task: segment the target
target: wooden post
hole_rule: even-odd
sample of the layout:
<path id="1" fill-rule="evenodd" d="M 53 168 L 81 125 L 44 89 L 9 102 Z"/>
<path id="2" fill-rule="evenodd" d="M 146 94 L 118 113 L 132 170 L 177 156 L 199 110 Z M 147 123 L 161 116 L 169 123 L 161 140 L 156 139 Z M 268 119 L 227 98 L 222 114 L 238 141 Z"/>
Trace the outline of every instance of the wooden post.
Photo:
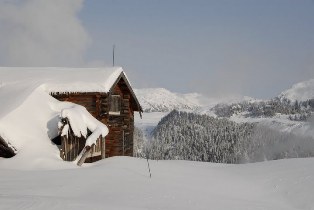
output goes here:
<path id="1" fill-rule="evenodd" d="M 104 139 L 101 135 L 100 137 L 101 143 L 101 158 L 104 159 L 105 159 L 105 158 L 106 148 L 105 150 L 106 146 L 105 148 L 106 141 L 104 136 Z"/>
<path id="2" fill-rule="evenodd" d="M 84 152 L 82 156 L 78 162 L 77 165 L 80 166 L 84 163 L 86 159 L 91 153 L 91 147 L 90 146 L 86 146 L 84 149 Z"/>
<path id="3" fill-rule="evenodd" d="M 100 120 L 101 119 L 100 114 L 101 113 L 100 108 L 100 96 L 98 93 L 96 96 L 96 119 Z"/>
<path id="4" fill-rule="evenodd" d="M 113 66 L 115 66 L 115 45 L 113 45 L 113 52 L 112 57 L 113 55 L 112 59 L 113 57 Z"/>
<path id="5" fill-rule="evenodd" d="M 122 156 L 126 155 L 125 154 L 125 132 L 126 131 L 122 130 L 122 136 L 123 134 L 122 139 L 123 143 L 122 141 L 123 144 L 122 147 Z"/>

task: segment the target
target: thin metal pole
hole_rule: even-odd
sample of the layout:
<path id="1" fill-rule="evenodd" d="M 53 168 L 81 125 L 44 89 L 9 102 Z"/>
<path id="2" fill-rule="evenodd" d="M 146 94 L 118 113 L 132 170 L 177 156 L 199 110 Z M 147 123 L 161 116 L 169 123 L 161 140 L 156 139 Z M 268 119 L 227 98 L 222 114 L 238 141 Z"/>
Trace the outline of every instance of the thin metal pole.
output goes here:
<path id="1" fill-rule="evenodd" d="M 124 153 L 125 143 L 125 134 L 123 129 L 123 155 L 124 157 Z"/>
<path id="2" fill-rule="evenodd" d="M 113 55 L 112 53 L 113 57 L 113 66 L 115 66 L 115 45 L 113 45 Z"/>
<path id="3" fill-rule="evenodd" d="M 146 158 L 148 166 L 150 178 L 151 178 L 151 172 L 149 163 L 148 156 L 146 157 L 148 158 Z"/>

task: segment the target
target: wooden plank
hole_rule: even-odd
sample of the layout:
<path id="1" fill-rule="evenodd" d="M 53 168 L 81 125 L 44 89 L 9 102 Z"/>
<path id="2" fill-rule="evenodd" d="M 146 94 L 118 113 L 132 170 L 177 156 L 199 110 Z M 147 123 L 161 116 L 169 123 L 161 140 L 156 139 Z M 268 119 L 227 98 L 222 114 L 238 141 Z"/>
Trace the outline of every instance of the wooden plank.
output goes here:
<path id="1" fill-rule="evenodd" d="M 90 146 L 87 146 L 84 148 L 84 152 L 82 156 L 78 162 L 77 165 L 80 166 L 85 162 L 86 158 L 90 155 L 91 151 L 91 147 Z"/>
<path id="2" fill-rule="evenodd" d="M 104 159 L 106 155 L 106 142 L 104 137 L 103 139 L 101 135 L 100 137 L 101 141 L 101 158 Z"/>

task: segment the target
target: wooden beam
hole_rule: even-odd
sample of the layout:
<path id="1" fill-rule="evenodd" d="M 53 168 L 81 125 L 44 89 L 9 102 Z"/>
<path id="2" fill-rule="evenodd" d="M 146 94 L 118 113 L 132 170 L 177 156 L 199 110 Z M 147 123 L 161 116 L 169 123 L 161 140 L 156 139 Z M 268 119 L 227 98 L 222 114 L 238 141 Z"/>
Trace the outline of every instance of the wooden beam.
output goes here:
<path id="1" fill-rule="evenodd" d="M 105 147 L 106 143 L 105 137 L 104 139 L 101 135 L 100 137 L 101 141 L 101 155 L 102 159 L 105 159 L 106 149 L 106 145 Z"/>
<path id="2" fill-rule="evenodd" d="M 90 146 L 86 146 L 84 149 L 84 152 L 82 156 L 78 162 L 77 165 L 80 166 L 84 163 L 87 157 L 91 155 L 91 151 L 92 151 Z"/>

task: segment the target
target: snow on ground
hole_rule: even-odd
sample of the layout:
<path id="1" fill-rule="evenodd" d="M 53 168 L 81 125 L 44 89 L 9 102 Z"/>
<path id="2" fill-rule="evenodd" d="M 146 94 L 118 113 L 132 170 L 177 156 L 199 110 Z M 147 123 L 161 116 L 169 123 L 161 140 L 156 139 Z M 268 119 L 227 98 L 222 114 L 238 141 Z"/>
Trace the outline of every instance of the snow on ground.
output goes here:
<path id="1" fill-rule="evenodd" d="M 75 163 L 62 161 L 60 157 L 58 148 L 52 144 L 49 138 L 56 135 L 58 116 L 63 109 L 73 107 L 73 104 L 58 101 L 48 95 L 49 87 L 57 88 L 62 86 L 47 85 L 43 85 L 30 75 L 26 78 L 16 73 L 16 78 L 12 77 L 12 82 L 0 82 L 0 135 L 14 145 L 20 152 L 12 159 L 0 159 L 0 209 L 126 209 L 212 209 L 216 210 L 229 209 L 237 210 L 252 209 L 284 210 L 297 209 L 314 209 L 314 158 L 281 160 L 250 164 L 235 165 L 217 164 L 186 161 L 150 161 L 153 178 L 149 179 L 146 160 L 126 157 L 118 157 L 110 158 L 91 164 L 86 164 L 81 168 L 77 167 Z M 161 118 L 168 113 L 144 113 L 141 121 L 136 114 L 136 125 L 147 132 L 151 131 Z M 7 76 L 3 70 L 0 78 Z M 279 120 L 286 120 L 282 116 L 278 116 Z M 92 86 L 95 91 L 99 86 Z"/>
<path id="2" fill-rule="evenodd" d="M 66 167 L 72 167 L 67 164 L 63 164 L 63 162 L 59 156 L 59 149 L 51 142 L 50 138 L 57 136 L 59 116 L 62 109 L 73 106 L 73 103 L 60 102 L 53 98 L 43 91 L 42 87 L 38 87 L 30 93 L 26 89 L 25 96 L 26 94 L 24 101 L 20 104 L 12 111 L 0 118 L 0 135 L 17 149 L 18 153 L 15 157 L 8 159 L 0 159 L 0 167 L 11 168 L 31 168 L 35 167 L 48 168 L 54 167 L 59 168 L 62 164 Z M 21 91 L 19 95 L 23 95 L 23 91 Z M 12 100 L 9 97 L 8 100 Z M 15 90 L 10 88 L 9 88 L 11 90 Z"/>
<path id="3" fill-rule="evenodd" d="M 314 209 L 314 159 L 292 159 L 240 165 L 231 165 L 195 162 L 189 161 L 150 161 L 153 178 L 149 179 L 146 160 L 126 157 L 115 157 L 106 159 L 82 168 L 63 170 L 35 170 L 25 171 L 1 169 L 0 178 L 0 209 L 36 209 L 76 209 L 149 209 L 153 210 L 162 209 L 180 210 L 191 209 L 206 210 L 210 209 L 217 210 L 273 210 Z"/>

